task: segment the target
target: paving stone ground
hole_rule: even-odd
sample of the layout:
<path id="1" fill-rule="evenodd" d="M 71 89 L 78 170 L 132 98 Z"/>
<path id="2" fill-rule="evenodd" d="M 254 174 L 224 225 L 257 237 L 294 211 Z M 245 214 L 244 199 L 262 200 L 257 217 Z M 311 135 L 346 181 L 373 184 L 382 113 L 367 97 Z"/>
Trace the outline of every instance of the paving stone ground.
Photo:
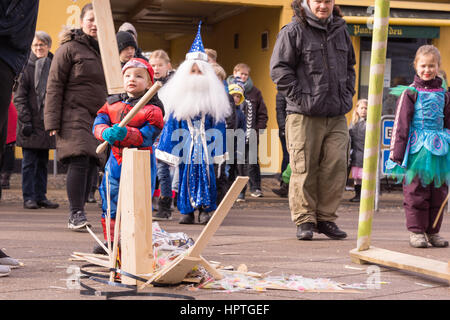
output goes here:
<path id="1" fill-rule="evenodd" d="M 256 199 L 247 195 L 247 202 L 235 204 L 203 253 L 206 259 L 237 267 L 244 263 L 250 271 L 262 273 L 269 272 L 273 275 L 299 275 L 310 278 L 324 278 L 347 284 L 367 283 L 372 265 L 353 264 L 348 252 L 356 247 L 359 211 L 359 205 L 348 201 L 354 194 L 347 190 L 338 212 L 338 225 L 348 233 L 348 238 L 340 241 L 332 240 L 321 234 L 314 234 L 313 241 L 298 241 L 295 236 L 296 229 L 290 218 L 288 201 L 273 194 L 270 190 L 279 184 L 274 178 L 263 178 L 264 197 Z M 0 206 L 0 245 L 8 254 L 24 263 L 24 267 L 12 270 L 10 276 L 0 278 L 0 300 L 105 300 L 105 297 L 81 295 L 79 288 L 73 288 L 70 284 L 71 271 L 85 263 L 70 260 L 72 251 L 91 252 L 95 240 L 87 233 L 78 233 L 67 230 L 68 207 L 64 175 L 49 175 L 48 198 L 61 204 L 59 209 L 53 209 L 23 210 L 19 175 L 13 175 L 10 190 L 4 190 Z M 315 293 L 279 290 L 229 292 L 204 289 L 193 291 L 185 284 L 175 286 L 146 288 L 144 292 L 187 295 L 199 301 L 232 301 L 277 300 L 300 301 L 325 300 L 382 300 L 386 301 L 415 300 L 449 300 L 450 294 L 448 283 L 438 279 L 378 265 L 380 284 L 377 288 L 360 290 L 356 293 Z M 402 195 L 399 187 L 389 192 L 384 190 L 380 197 L 379 210 L 373 217 L 372 246 L 378 247 L 446 262 L 450 260 L 450 248 L 417 249 L 409 247 L 402 206 Z M 184 232 L 194 239 L 201 233 L 203 225 L 178 225 L 179 212 L 174 211 L 174 220 L 160 223 L 161 227 L 168 232 Z M 97 204 L 86 204 L 86 212 L 96 234 L 101 235 L 100 210 Z M 445 211 L 441 235 L 450 240 L 450 215 Z M 129 296 L 116 299 L 131 300 L 181 300 L 164 297 Z M 110 286 L 90 281 L 91 285 L 102 291 L 119 290 Z"/>

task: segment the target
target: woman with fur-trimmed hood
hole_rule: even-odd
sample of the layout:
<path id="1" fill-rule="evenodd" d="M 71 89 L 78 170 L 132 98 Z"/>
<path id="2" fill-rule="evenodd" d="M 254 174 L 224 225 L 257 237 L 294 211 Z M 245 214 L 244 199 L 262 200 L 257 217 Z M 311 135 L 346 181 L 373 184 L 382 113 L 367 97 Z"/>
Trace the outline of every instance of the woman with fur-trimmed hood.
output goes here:
<path id="1" fill-rule="evenodd" d="M 97 37 L 97 29 L 92 5 L 88 4 L 82 9 L 81 18 L 81 29 L 63 31 L 61 45 L 56 51 L 50 68 L 44 112 L 45 130 L 56 137 L 57 158 L 68 166 L 67 177 L 67 191 L 70 207 L 69 229 L 79 230 L 88 225 L 84 208 L 85 202 L 90 190 L 91 170 L 95 170 L 95 165 L 98 161 L 96 151 L 97 141 L 92 132 L 92 126 L 98 110 L 102 107 L 107 97 L 107 91 Z"/>
<path id="2" fill-rule="evenodd" d="M 297 239 L 302 240 L 312 240 L 314 230 L 333 239 L 343 239 L 348 235 L 335 224 L 337 218 L 336 211 L 341 201 L 347 178 L 347 165 L 349 136 L 345 114 L 351 110 L 355 81 L 355 55 L 346 24 L 334 0 L 293 0 L 292 5 L 294 13 L 292 22 L 283 27 L 279 32 L 270 62 L 271 76 L 281 94 L 286 97 L 286 137 L 292 173 L 289 186 L 289 197 L 292 221 L 297 225 Z"/>

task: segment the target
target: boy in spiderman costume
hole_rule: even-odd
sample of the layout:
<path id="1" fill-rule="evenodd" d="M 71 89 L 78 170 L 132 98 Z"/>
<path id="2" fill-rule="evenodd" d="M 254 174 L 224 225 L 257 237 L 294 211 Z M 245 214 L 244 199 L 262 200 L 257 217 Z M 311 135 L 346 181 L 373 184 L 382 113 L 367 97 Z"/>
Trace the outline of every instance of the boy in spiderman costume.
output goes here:
<path id="1" fill-rule="evenodd" d="M 133 58 L 124 65 L 122 70 L 124 86 L 126 93 L 113 95 L 108 98 L 106 103 L 97 113 L 93 128 L 94 135 L 100 142 L 107 141 L 111 146 L 111 152 L 105 167 L 105 173 L 99 190 L 102 200 L 102 216 L 101 220 L 105 241 L 107 237 L 106 217 L 107 209 L 106 174 L 108 179 L 110 194 L 110 212 L 111 216 L 110 235 L 113 238 L 119 188 L 123 148 L 137 148 L 141 150 L 150 150 L 152 189 L 153 193 L 156 177 L 156 161 L 153 153 L 152 146 L 164 125 L 163 116 L 161 108 L 150 103 L 143 107 L 125 127 L 117 126 L 121 121 L 136 104 L 153 84 L 154 71 L 148 62 L 139 58 Z M 104 253 L 100 246 L 96 246 L 93 252 Z"/>

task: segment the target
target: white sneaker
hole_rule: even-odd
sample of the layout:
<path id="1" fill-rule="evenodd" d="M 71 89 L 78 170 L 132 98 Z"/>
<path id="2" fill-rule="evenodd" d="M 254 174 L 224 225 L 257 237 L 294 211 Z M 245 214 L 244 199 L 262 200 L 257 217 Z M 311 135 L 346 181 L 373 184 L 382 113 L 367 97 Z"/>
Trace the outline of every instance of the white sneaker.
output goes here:
<path id="1" fill-rule="evenodd" d="M 240 193 L 236 201 L 237 202 L 245 202 L 245 194 Z"/>
<path id="2" fill-rule="evenodd" d="M 85 213 L 82 211 L 78 211 L 76 212 L 71 214 L 70 218 L 69 216 L 68 228 L 74 231 L 87 231 L 86 226 L 91 227 L 91 224 L 87 221 Z"/>
<path id="3" fill-rule="evenodd" d="M 447 247 L 449 246 L 449 242 L 443 238 L 438 234 L 426 234 L 428 240 L 430 244 L 434 247 Z"/>
<path id="4" fill-rule="evenodd" d="M 410 246 L 411 246 L 415 248 L 426 248 L 428 247 L 428 243 L 424 233 L 417 233 L 411 232 L 410 235 Z"/>
<path id="5" fill-rule="evenodd" d="M 256 197 L 263 197 L 263 194 L 261 190 L 257 189 L 253 192 L 251 192 L 251 196 Z"/>
<path id="6" fill-rule="evenodd" d="M 10 274 L 11 270 L 9 266 L 0 265 L 0 277 L 8 276 Z"/>
<path id="7" fill-rule="evenodd" d="M 11 268 L 12 269 L 17 268 L 22 266 L 23 264 L 21 263 L 16 259 L 9 257 L 2 257 L 4 258 L 0 258 L 0 265 L 5 266 L 7 266 Z"/>

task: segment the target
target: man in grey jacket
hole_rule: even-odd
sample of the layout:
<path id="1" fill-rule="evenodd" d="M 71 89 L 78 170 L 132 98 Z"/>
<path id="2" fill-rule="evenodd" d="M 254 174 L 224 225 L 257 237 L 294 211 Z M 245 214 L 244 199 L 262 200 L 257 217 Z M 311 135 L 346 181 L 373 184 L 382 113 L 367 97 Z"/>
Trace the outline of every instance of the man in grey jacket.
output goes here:
<path id="1" fill-rule="evenodd" d="M 292 5 L 294 16 L 292 22 L 282 28 L 278 35 L 270 63 L 271 77 L 279 90 L 287 99 L 286 138 L 292 172 L 289 189 L 289 200 L 292 220 L 297 226 L 297 239 L 302 240 L 312 240 L 314 230 L 333 239 L 343 239 L 348 235 L 334 223 L 337 218 L 336 211 L 340 203 L 346 184 L 349 136 L 345 114 L 351 110 L 355 79 L 355 54 L 345 22 L 334 0 L 293 0 Z"/>

